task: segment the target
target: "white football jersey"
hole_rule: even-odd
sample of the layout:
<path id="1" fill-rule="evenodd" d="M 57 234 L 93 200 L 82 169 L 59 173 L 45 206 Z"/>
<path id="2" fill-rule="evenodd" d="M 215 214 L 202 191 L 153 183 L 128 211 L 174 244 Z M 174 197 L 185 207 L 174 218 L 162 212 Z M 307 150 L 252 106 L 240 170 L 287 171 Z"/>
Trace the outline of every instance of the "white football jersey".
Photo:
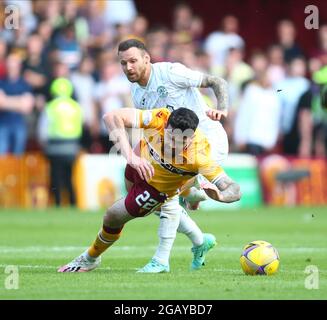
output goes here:
<path id="1" fill-rule="evenodd" d="M 209 108 L 206 104 L 198 88 L 201 84 L 203 76 L 201 72 L 192 70 L 179 63 L 159 62 L 151 65 L 151 74 L 147 86 L 143 87 L 136 83 L 132 84 L 132 97 L 135 107 L 139 109 L 150 109 L 166 107 L 172 111 L 177 108 L 184 107 L 190 109 L 196 113 L 199 119 L 199 128 L 207 137 L 216 156 L 214 158 L 222 159 L 226 157 L 228 152 L 228 142 L 226 133 L 219 121 L 214 121 L 207 117 L 205 111 Z"/>

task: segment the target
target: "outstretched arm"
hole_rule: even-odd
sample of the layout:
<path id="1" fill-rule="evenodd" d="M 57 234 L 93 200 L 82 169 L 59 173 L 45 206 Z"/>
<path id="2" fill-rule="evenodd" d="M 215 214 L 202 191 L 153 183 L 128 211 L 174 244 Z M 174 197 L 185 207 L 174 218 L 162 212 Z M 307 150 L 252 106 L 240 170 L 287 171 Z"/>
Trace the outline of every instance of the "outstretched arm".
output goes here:
<path id="1" fill-rule="evenodd" d="M 142 111 L 132 108 L 124 108 L 122 109 L 114 110 L 107 113 L 102 117 L 105 123 L 108 130 L 110 139 L 115 143 L 127 161 L 127 163 L 135 169 L 138 173 L 142 180 L 146 180 L 151 178 L 154 174 L 154 170 L 152 165 L 148 161 L 137 156 L 133 151 L 128 140 L 127 133 L 125 129 L 126 128 L 136 127 L 136 121 L 137 113 Z"/>
<path id="2" fill-rule="evenodd" d="M 227 117 L 228 111 L 228 85 L 226 81 L 227 80 L 222 79 L 222 78 L 206 74 L 204 74 L 202 80 L 201 87 L 206 88 L 212 88 L 216 97 L 217 101 L 217 110 L 208 110 L 207 113 L 208 117 L 209 117 L 213 120 L 220 120 L 222 116 Z"/>

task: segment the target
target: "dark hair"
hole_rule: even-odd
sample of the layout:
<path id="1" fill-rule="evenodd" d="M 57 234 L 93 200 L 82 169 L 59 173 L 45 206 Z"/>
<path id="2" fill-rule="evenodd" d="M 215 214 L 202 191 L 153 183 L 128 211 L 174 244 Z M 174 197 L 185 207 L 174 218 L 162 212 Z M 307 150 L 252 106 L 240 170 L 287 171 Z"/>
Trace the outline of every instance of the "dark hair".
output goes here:
<path id="1" fill-rule="evenodd" d="M 182 131 L 184 131 L 188 129 L 193 129 L 191 130 L 195 131 L 199 123 L 199 121 L 198 117 L 192 110 L 185 108 L 180 108 L 178 109 L 173 111 L 169 117 L 168 119 L 167 126 L 169 125 L 174 129 L 179 129 Z"/>
<path id="2" fill-rule="evenodd" d="M 123 41 L 119 43 L 118 49 L 118 53 L 122 51 L 125 51 L 133 47 L 135 47 L 141 50 L 143 50 L 147 52 L 147 50 L 144 43 L 136 39 L 129 39 L 124 41 Z"/>

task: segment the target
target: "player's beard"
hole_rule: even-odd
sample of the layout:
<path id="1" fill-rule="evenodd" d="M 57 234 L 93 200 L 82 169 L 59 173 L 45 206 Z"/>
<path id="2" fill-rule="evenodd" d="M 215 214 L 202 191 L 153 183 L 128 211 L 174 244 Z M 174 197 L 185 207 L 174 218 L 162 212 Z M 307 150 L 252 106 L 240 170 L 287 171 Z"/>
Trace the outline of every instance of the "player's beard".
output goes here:
<path id="1" fill-rule="evenodd" d="M 140 81 L 144 78 L 146 71 L 146 67 L 144 64 L 144 68 L 141 70 L 140 75 L 137 80 L 131 82 L 136 82 L 140 83 Z"/>
<path id="2" fill-rule="evenodd" d="M 144 76 L 146 71 L 146 67 L 144 65 L 144 67 L 140 72 L 138 77 L 138 73 L 134 73 L 132 76 L 137 76 L 133 79 L 132 77 L 131 79 L 131 75 L 127 74 L 129 73 L 126 74 L 127 77 L 130 82 L 135 83 L 135 82 L 140 83 L 140 82 Z"/>

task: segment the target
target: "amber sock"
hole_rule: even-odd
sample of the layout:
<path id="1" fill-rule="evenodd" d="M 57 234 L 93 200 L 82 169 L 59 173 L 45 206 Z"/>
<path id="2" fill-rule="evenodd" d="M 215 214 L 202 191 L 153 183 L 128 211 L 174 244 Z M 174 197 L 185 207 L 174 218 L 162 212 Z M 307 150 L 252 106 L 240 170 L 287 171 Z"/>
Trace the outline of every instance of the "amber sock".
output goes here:
<path id="1" fill-rule="evenodd" d="M 121 234 L 123 227 L 119 228 L 112 228 L 104 226 L 103 227 L 98 234 L 94 242 L 87 252 L 90 257 L 95 258 L 99 257 L 102 253 L 115 243 L 119 238 Z"/>

